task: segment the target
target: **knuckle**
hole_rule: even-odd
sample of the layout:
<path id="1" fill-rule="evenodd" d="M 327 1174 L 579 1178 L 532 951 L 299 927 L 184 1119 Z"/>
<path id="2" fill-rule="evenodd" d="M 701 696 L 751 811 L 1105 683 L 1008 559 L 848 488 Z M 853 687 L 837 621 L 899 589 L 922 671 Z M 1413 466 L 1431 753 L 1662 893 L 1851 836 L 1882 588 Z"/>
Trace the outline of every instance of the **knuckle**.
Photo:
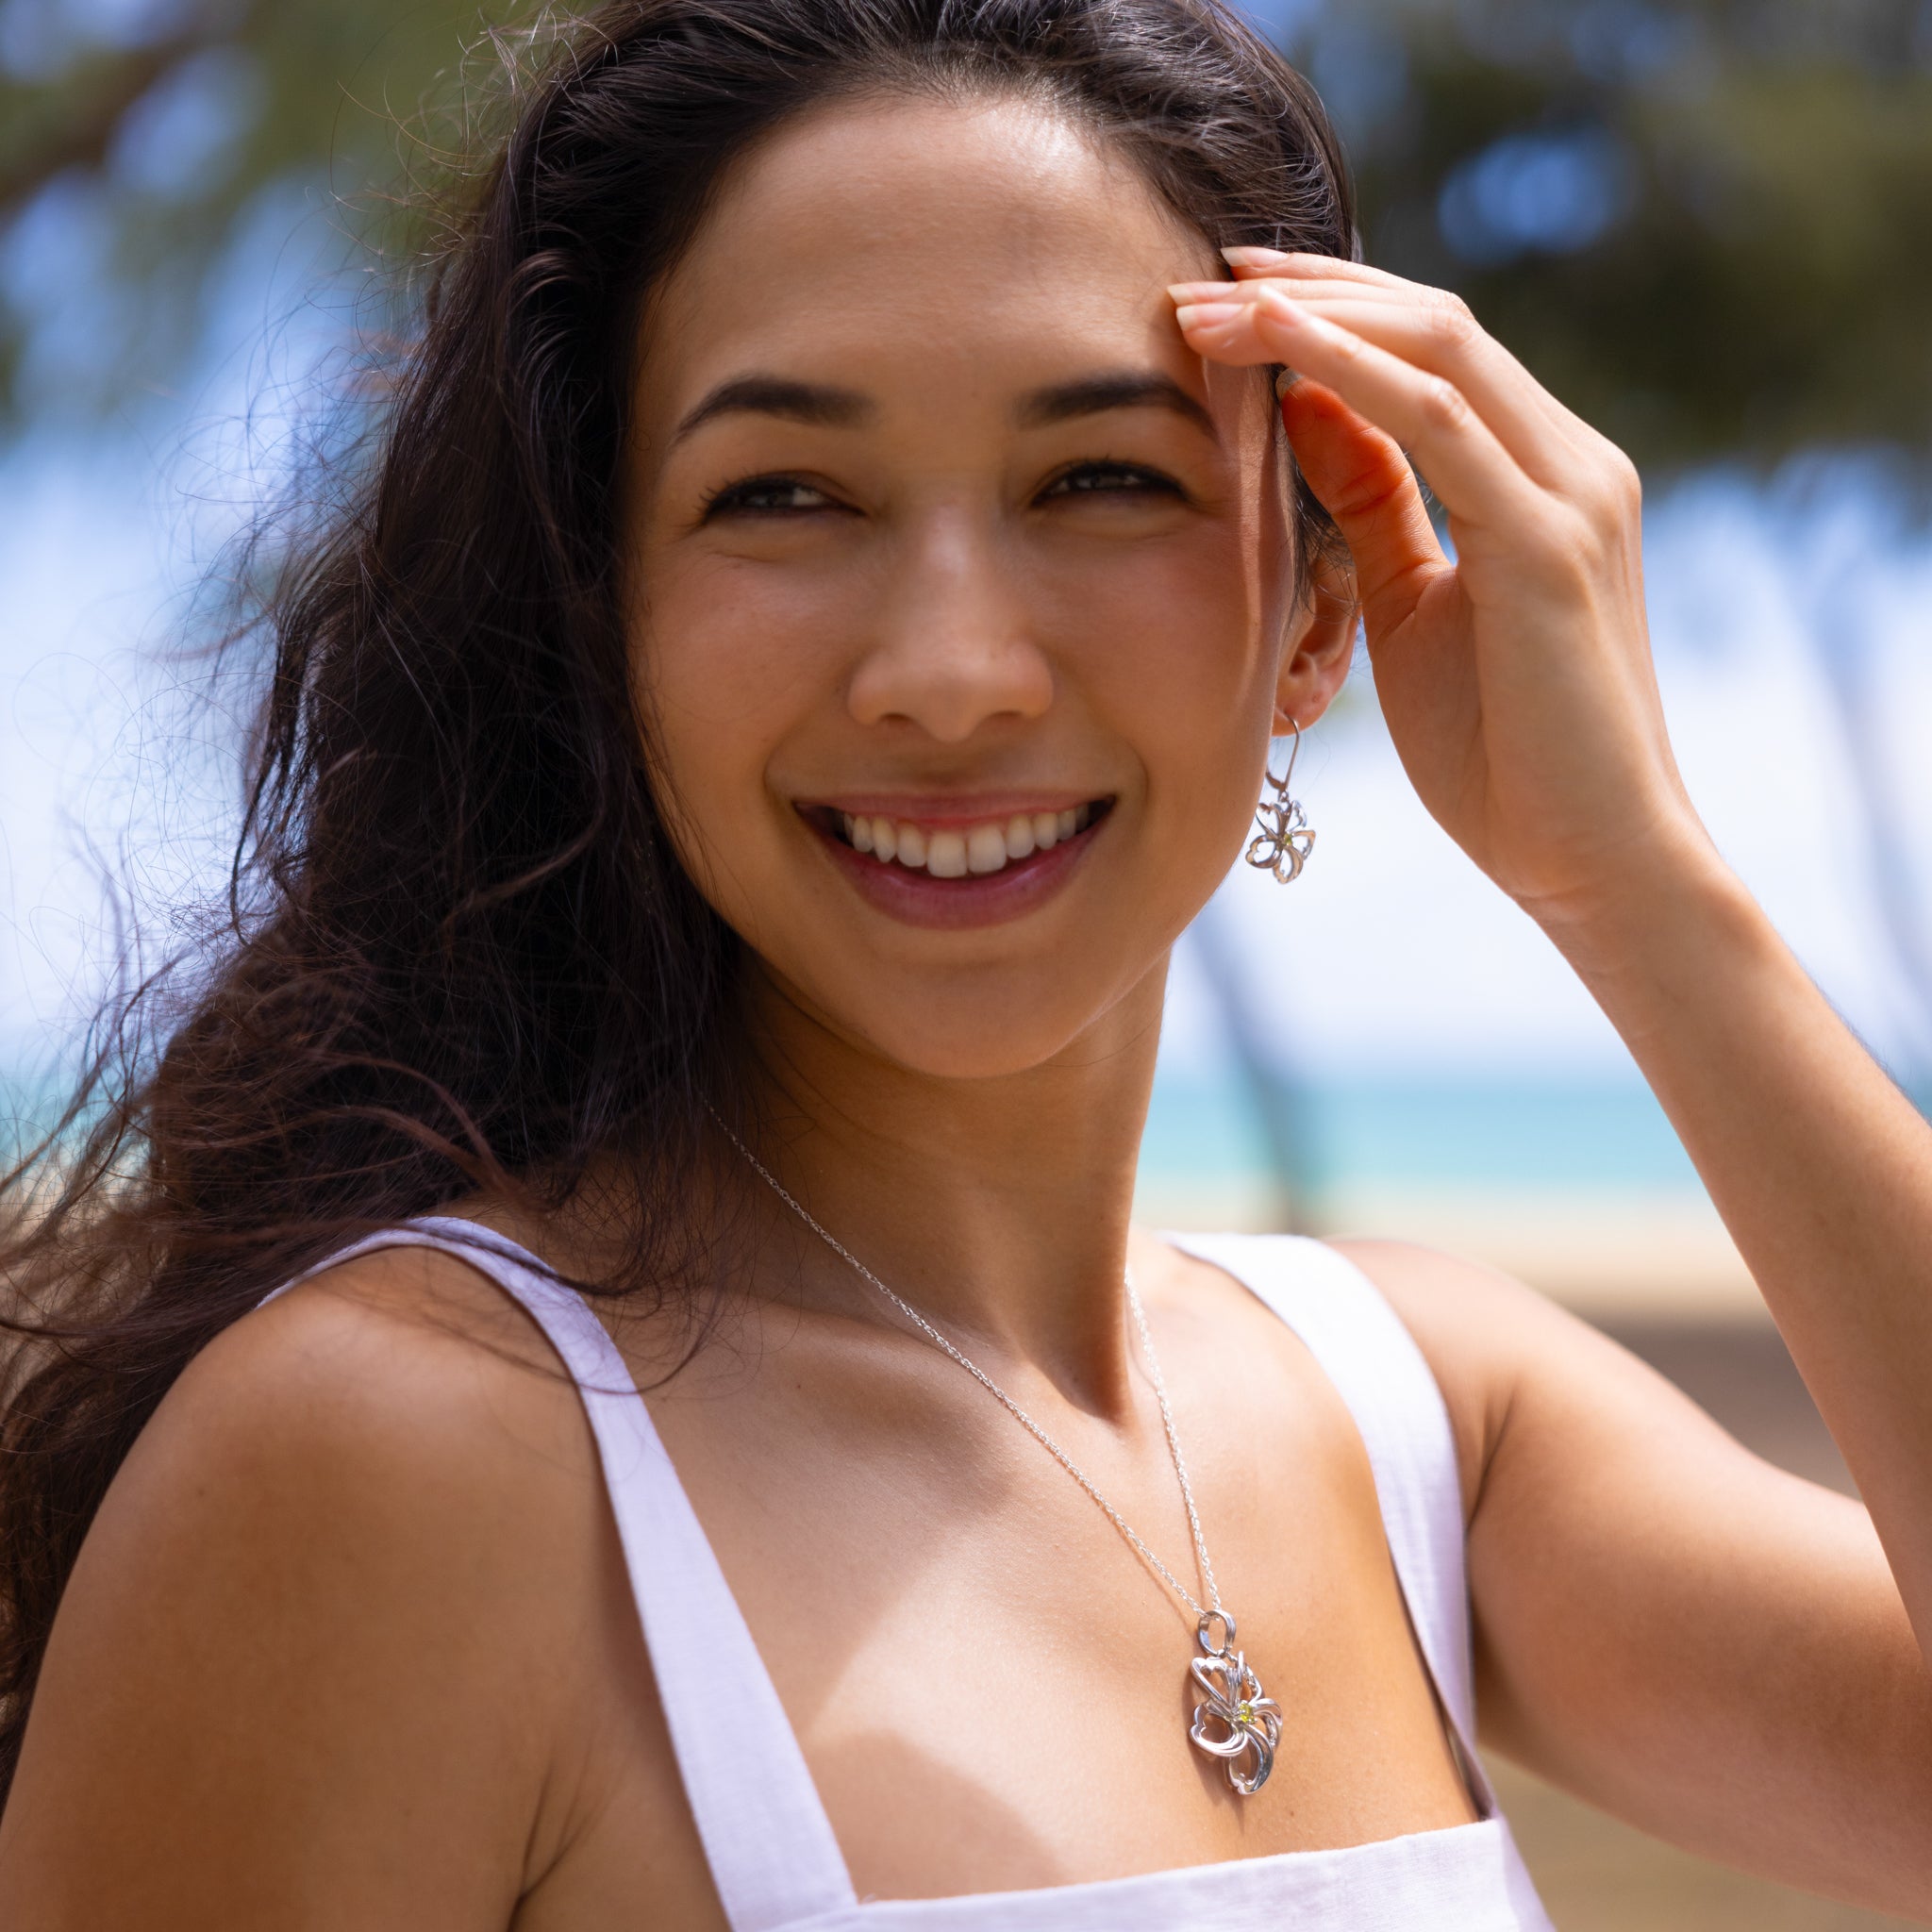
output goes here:
<path id="1" fill-rule="evenodd" d="M 1607 441 L 1603 443 L 1586 496 L 1606 523 L 1621 526 L 1641 515 L 1642 483 L 1637 465 L 1620 449 Z"/>
<path id="2" fill-rule="evenodd" d="M 1446 378 L 1435 377 L 1426 382 L 1420 401 L 1422 413 L 1426 425 L 1439 431 L 1452 431 L 1460 427 L 1469 417 L 1471 408 L 1461 391 Z"/>
<path id="3" fill-rule="evenodd" d="M 1460 296 L 1449 291 L 1437 291 L 1429 306 L 1428 326 L 1436 341 L 1444 347 L 1455 350 L 1467 348 L 1480 333 L 1474 312 Z"/>
<path id="4" fill-rule="evenodd" d="M 1612 469 L 1613 483 L 1620 505 L 1627 513 L 1641 510 L 1643 498 L 1643 489 L 1641 472 L 1635 462 L 1621 449 L 1615 449 Z"/>

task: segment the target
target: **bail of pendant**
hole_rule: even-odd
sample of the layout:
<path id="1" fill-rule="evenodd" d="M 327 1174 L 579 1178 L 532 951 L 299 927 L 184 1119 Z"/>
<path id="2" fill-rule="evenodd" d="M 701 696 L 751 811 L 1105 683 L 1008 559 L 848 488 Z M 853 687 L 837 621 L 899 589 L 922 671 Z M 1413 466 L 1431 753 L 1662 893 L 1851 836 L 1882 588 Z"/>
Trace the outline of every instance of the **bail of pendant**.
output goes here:
<path id="1" fill-rule="evenodd" d="M 1238 1634 L 1235 1621 L 1231 1614 L 1218 1607 L 1202 1610 L 1197 1624 L 1197 1637 L 1203 1650 L 1210 1656 L 1224 1656 L 1232 1646 Z M 1210 1637 L 1210 1626 L 1218 1623 L 1222 1630 L 1221 1641 L 1217 1642 Z"/>

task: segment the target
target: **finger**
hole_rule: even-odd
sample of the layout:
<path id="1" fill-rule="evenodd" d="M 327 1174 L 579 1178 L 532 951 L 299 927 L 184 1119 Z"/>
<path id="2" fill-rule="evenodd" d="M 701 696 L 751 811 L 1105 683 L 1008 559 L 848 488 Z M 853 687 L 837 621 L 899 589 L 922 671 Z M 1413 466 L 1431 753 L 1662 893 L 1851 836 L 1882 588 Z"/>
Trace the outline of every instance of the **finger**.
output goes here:
<path id="1" fill-rule="evenodd" d="M 1259 301 L 1272 287 L 1290 294 L 1295 303 L 1413 364 L 1455 382 L 1507 449 L 1535 479 L 1550 489 L 1572 490 L 1585 480 L 1597 439 L 1594 432 L 1546 391 L 1518 359 L 1479 327 L 1465 304 L 1440 291 L 1408 287 L 1391 289 L 1336 281 L 1282 285 L 1267 279 L 1236 284 L 1179 284 L 1170 292 L 1189 307 L 1241 306 Z"/>
<path id="2" fill-rule="evenodd" d="M 1169 285 L 1168 293 L 1176 303 L 1218 301 L 1237 303 L 1254 300 L 1264 287 L 1278 281 L 1295 300 L 1308 300 L 1320 297 L 1397 305 L 1415 301 L 1416 291 L 1339 279 L 1296 279 L 1290 281 L 1282 277 L 1250 278 L 1235 280 L 1189 282 Z"/>
<path id="3" fill-rule="evenodd" d="M 1533 509 L 1541 493 L 1453 380 L 1422 369 L 1302 308 L 1274 287 L 1251 304 L 1197 306 L 1176 311 L 1191 346 L 1209 359 L 1237 366 L 1283 361 L 1332 389 L 1357 412 L 1412 451 L 1450 515 L 1476 527 L 1498 526 Z"/>
<path id="4" fill-rule="evenodd" d="M 1418 290 L 1425 285 L 1407 282 L 1387 271 L 1344 258 L 1308 252 L 1286 252 L 1258 247 L 1226 247 L 1220 251 L 1235 278 L 1275 277 L 1349 280 L 1359 285 Z"/>
<path id="5" fill-rule="evenodd" d="M 1438 540 L 1412 470 L 1394 440 L 1364 420 L 1329 388 L 1304 377 L 1282 397 L 1282 420 L 1306 486 L 1333 518 L 1351 554 L 1363 615 L 1372 641 L 1386 636 L 1405 616 L 1428 582 L 1450 566 Z"/>
<path id="6" fill-rule="evenodd" d="M 1603 455 L 1603 438 L 1544 389 L 1502 345 L 1481 332 L 1468 305 L 1454 291 L 1404 278 L 1369 264 L 1317 253 L 1281 251 L 1256 245 L 1222 248 L 1233 280 L 1220 285 L 1190 284 L 1191 300 L 1240 299 L 1238 294 L 1207 295 L 1208 288 L 1256 294 L 1267 281 L 1284 281 L 1294 299 L 1322 303 L 1334 299 L 1383 302 L 1410 300 L 1451 341 L 1475 332 L 1518 372 L 1525 397 L 1532 391 L 1539 406 L 1565 428 L 1572 442 L 1586 455 Z"/>
<path id="7" fill-rule="evenodd" d="M 1319 282 L 1341 283 L 1364 293 L 1373 291 L 1425 302 L 1459 302 L 1453 291 L 1406 278 L 1367 263 L 1314 253 L 1290 253 L 1249 247 L 1222 249 L 1231 280 L 1239 285 L 1273 280 L 1291 284 L 1291 292 L 1299 293 L 1301 287 Z"/>

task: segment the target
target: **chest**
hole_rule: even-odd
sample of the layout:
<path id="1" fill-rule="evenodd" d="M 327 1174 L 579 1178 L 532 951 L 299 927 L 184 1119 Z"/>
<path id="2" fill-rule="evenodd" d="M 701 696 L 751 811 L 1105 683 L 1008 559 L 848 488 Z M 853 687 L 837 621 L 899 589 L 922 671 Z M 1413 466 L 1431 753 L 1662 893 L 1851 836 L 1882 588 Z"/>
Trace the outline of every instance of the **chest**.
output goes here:
<path id="1" fill-rule="evenodd" d="M 799 1749 L 859 1896 L 915 1898 L 1062 1885 L 1281 1852 L 1356 1844 L 1464 1823 L 1475 1815 L 1456 1766 L 1394 1574 L 1363 1444 L 1333 1388 L 1291 1336 L 1250 1330 L 1232 1375 L 1224 1351 L 1163 1346 L 1208 1547 L 1247 1658 L 1282 1711 L 1282 1735 L 1270 1782 L 1244 1799 L 1186 1736 L 1201 1690 L 1189 1672 L 1195 1618 L 1083 1489 L 1034 1439 L 951 1364 L 857 1364 L 848 1346 L 778 1348 L 739 1374 L 695 1378 L 652 1402 L 653 1417 Z M 716 1924 L 718 1908 L 619 1563 L 586 1678 L 607 1689 L 584 1753 L 583 1826 L 524 1907 L 526 1928 L 635 1922 L 639 1898 L 660 1900 L 663 1924 Z M 1188 1591 L 1202 1593 L 1181 1492 L 1159 1429 L 1124 1433 L 1064 1409 L 1051 1413 L 1057 1438 Z M 721 1726 L 742 1707 L 744 1654 L 701 1643 L 659 1668 L 722 1674 L 709 1689 Z M 748 1786 L 766 1773 L 748 1739 L 741 1774 Z"/>

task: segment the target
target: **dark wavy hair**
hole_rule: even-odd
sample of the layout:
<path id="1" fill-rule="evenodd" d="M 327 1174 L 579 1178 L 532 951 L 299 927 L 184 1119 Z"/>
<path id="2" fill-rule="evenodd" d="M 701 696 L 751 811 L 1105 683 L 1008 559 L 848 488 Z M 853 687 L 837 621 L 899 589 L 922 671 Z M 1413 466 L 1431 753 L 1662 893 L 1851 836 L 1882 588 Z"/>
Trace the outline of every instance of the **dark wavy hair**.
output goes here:
<path id="1" fill-rule="evenodd" d="M 9 1786 L 55 1609 L 98 1505 L 139 1431 L 192 1357 L 271 1289 L 352 1239 L 491 1185 L 548 1212 L 583 1197 L 592 1173 L 620 1172 L 629 1257 L 596 1291 L 688 1294 L 701 1278 L 688 1223 L 708 1104 L 733 1105 L 736 941 L 679 869 L 653 795 L 650 721 L 637 714 L 617 592 L 617 480 L 641 303 L 696 234 L 724 168 L 797 110 L 840 95 L 1025 93 L 1119 144 L 1208 242 L 1354 253 L 1352 197 L 1335 139 L 1307 84 L 1220 0 L 613 0 L 549 32 L 501 96 L 508 135 L 477 169 L 422 291 L 371 453 L 272 575 L 258 616 L 274 660 L 249 757 L 244 817 L 215 947 L 119 996 L 97 1025 L 81 1085 L 57 1129 L 0 1181 L 0 1322 L 10 1334 L 0 1423 L 0 1797 Z M 1302 504 L 1303 557 L 1324 541 L 1319 510 Z"/>

